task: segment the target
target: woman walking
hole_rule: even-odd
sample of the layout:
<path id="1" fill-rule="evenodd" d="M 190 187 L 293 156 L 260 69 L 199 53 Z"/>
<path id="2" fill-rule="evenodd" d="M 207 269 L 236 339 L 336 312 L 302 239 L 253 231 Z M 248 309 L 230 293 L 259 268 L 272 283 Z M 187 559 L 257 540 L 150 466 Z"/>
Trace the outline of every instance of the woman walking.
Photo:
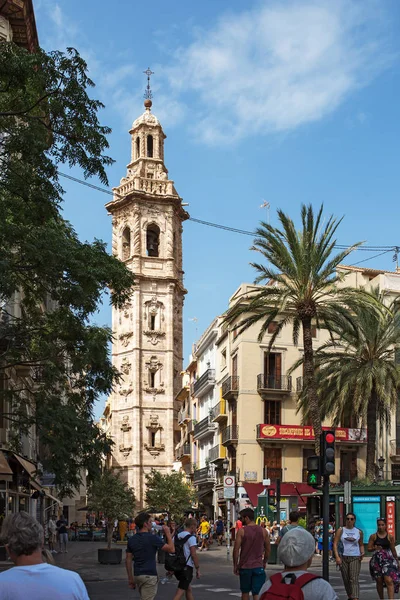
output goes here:
<path id="1" fill-rule="evenodd" d="M 378 595 L 381 600 L 384 598 L 384 583 L 386 586 L 389 599 L 393 599 L 399 590 L 400 584 L 400 578 L 397 553 L 395 547 L 395 538 L 387 532 L 386 520 L 380 517 L 377 521 L 377 532 L 369 537 L 368 550 L 374 552 L 370 561 L 370 570 L 371 576 L 376 582 L 376 587 Z"/>
<path id="2" fill-rule="evenodd" d="M 345 589 L 349 600 L 359 600 L 359 579 L 361 564 L 364 554 L 363 532 L 355 526 L 356 517 L 353 512 L 346 515 L 345 526 L 338 529 L 335 535 L 333 545 L 336 563 L 340 568 Z M 339 553 L 338 548 L 339 541 L 342 543 L 342 554 Z"/>

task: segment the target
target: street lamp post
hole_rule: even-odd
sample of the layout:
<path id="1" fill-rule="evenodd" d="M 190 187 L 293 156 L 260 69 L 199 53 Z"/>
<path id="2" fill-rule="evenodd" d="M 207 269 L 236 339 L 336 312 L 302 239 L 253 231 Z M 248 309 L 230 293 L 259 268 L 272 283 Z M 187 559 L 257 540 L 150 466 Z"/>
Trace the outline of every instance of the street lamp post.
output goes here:
<path id="1" fill-rule="evenodd" d="M 227 559 L 229 562 L 230 554 L 230 499 L 227 499 L 227 553 Z M 230 463 L 228 458 L 225 458 L 222 464 L 225 475 L 226 474 L 228 473 Z"/>

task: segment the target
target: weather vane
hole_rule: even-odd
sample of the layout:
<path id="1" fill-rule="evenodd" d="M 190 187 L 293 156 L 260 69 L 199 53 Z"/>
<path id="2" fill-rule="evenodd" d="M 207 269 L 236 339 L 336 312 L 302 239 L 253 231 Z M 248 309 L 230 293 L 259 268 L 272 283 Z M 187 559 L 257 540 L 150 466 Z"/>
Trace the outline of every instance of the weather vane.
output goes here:
<path id="1" fill-rule="evenodd" d="M 147 85 L 144 96 L 145 99 L 152 99 L 152 94 L 150 86 L 150 77 L 155 73 L 151 71 L 150 67 L 149 66 L 147 70 L 143 72 L 146 76 L 147 74 Z"/>

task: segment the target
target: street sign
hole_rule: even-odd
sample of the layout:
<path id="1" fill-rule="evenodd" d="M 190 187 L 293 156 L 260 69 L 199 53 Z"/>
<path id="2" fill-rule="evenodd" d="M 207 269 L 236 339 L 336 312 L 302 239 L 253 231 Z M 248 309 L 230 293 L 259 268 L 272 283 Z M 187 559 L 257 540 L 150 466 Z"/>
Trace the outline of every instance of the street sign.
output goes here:
<path id="1" fill-rule="evenodd" d="M 352 486 L 350 481 L 346 481 L 344 484 L 344 504 L 348 506 L 351 504 L 352 498 Z"/>
<path id="2" fill-rule="evenodd" d="M 224 487 L 224 499 L 235 499 L 235 488 L 233 487 Z"/>
<path id="3" fill-rule="evenodd" d="M 235 477 L 230 475 L 224 475 L 224 488 L 234 488 L 235 486 Z"/>

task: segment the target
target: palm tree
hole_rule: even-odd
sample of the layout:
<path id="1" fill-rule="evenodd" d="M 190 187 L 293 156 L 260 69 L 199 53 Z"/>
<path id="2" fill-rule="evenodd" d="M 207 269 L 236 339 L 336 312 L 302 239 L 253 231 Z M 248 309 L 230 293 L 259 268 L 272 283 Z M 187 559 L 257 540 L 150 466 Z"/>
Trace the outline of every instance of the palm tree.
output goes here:
<path id="1" fill-rule="evenodd" d="M 398 391 L 400 387 L 400 367 L 395 358 L 395 350 L 400 347 L 400 312 L 398 299 L 393 301 L 388 307 L 383 306 L 384 298 L 377 288 L 371 291 L 376 300 L 382 304 L 382 311 L 368 310 L 359 306 L 354 308 L 354 319 L 351 325 L 345 320 L 336 322 L 333 326 L 334 337 L 315 352 L 315 363 L 318 368 L 317 385 L 322 419 L 331 417 L 334 426 L 339 425 L 343 415 L 352 415 L 359 424 L 367 426 L 367 454 L 366 477 L 372 480 L 376 477 L 376 441 L 378 424 L 382 432 L 384 427 L 389 427 L 391 415 L 398 402 Z M 307 400 L 303 398 L 301 402 L 306 410 Z"/>
<path id="2" fill-rule="evenodd" d="M 324 219 L 322 205 L 315 216 L 312 206 L 301 205 L 302 228 L 298 231 L 293 222 L 283 211 L 278 210 L 278 218 L 282 228 L 274 227 L 263 221 L 257 231 L 253 249 L 261 253 L 268 264 L 251 263 L 258 273 L 255 284 L 265 283 L 244 297 L 227 312 L 225 322 L 242 332 L 255 323 L 262 322 L 257 341 L 261 342 L 271 323 L 277 321 L 277 326 L 269 341 L 269 351 L 283 327 L 291 322 L 293 329 L 293 342 L 297 346 L 301 327 L 302 331 L 304 352 L 304 382 L 311 419 L 315 431 L 316 451 L 319 452 L 319 435 L 321 431 L 321 418 L 314 374 L 314 354 L 312 334 L 312 325 L 331 330 L 332 324 L 338 319 L 352 323 L 351 309 L 354 304 L 368 302 L 365 292 L 341 286 L 344 276 L 337 273 L 336 268 L 360 243 L 335 253 L 336 241 L 334 237 L 341 220 L 337 220 L 332 216 Z"/>

